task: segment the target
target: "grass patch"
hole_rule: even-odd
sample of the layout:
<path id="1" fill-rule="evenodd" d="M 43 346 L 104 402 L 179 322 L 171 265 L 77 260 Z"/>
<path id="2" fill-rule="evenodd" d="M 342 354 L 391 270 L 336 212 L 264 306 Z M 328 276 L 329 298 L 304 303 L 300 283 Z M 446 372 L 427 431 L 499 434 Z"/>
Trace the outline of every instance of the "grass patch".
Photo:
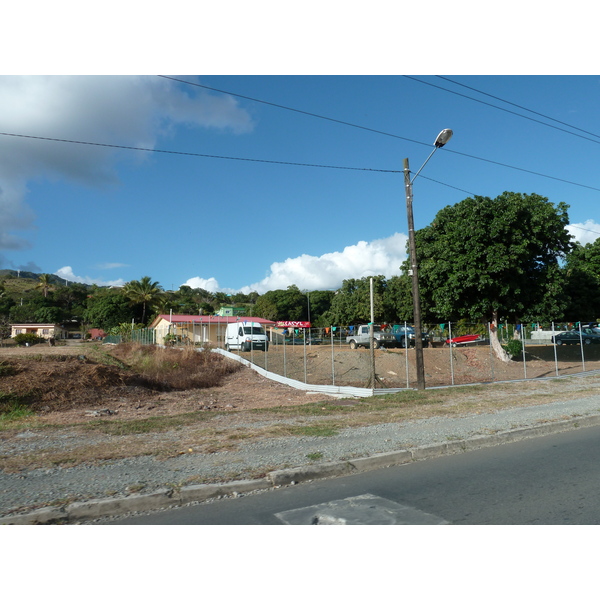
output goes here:
<path id="1" fill-rule="evenodd" d="M 5 424 L 12 423 L 34 416 L 34 413 L 29 406 L 31 399 L 26 395 L 20 395 L 12 393 L 0 393 L 0 426 Z"/>
<path id="2" fill-rule="evenodd" d="M 288 429 L 288 433 L 292 435 L 318 437 L 329 437 L 337 435 L 339 427 L 334 424 L 313 424 L 315 425 L 297 426 L 293 426 Z"/>
<path id="3" fill-rule="evenodd" d="M 316 461 L 322 459 L 324 455 L 320 452 L 314 452 L 306 455 L 307 458 L 312 461 Z"/>
<path id="4" fill-rule="evenodd" d="M 113 420 L 109 421 L 100 419 L 92 421 L 81 426 L 83 429 L 115 436 L 163 432 L 194 424 L 198 422 L 207 420 L 214 415 L 203 411 L 185 413 L 169 416 L 151 417 L 146 419 L 132 420 Z"/>

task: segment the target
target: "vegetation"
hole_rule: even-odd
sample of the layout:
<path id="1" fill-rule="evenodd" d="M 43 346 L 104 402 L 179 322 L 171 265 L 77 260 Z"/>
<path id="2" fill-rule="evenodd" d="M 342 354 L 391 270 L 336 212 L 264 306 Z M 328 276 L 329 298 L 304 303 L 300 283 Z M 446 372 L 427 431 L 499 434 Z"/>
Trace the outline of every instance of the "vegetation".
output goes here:
<path id="1" fill-rule="evenodd" d="M 565 228 L 568 223 L 567 204 L 555 205 L 540 195 L 506 192 L 495 198 L 476 196 L 440 210 L 432 224 L 416 232 L 422 309 L 425 322 L 469 321 L 494 324 L 493 335 L 500 323 L 527 323 L 545 321 L 591 321 L 600 315 L 600 238 L 590 245 L 573 244 Z M 132 325 L 146 327 L 157 314 L 215 314 L 223 305 L 234 305 L 245 315 L 277 320 L 310 321 L 315 327 L 346 326 L 370 320 L 370 278 L 346 279 L 338 290 L 301 291 L 296 285 L 267 292 L 229 295 L 183 285 L 176 291 L 167 291 L 149 276 L 131 281 L 121 288 L 108 288 L 67 282 L 54 275 L 0 270 L 0 338 L 8 337 L 8 323 L 58 323 L 80 332 L 93 327 L 107 331 Z M 374 276 L 374 318 L 379 323 L 413 322 L 411 281 L 406 262 L 396 277 Z M 501 352 L 498 340 L 492 339 L 496 352 Z"/>
<path id="2" fill-rule="evenodd" d="M 17 345 L 21 346 L 30 345 L 34 345 L 39 343 L 44 342 L 44 338 L 42 338 L 32 333 L 20 333 L 13 338 Z"/>
<path id="3" fill-rule="evenodd" d="M 563 203 L 555 206 L 542 196 L 506 192 L 494 199 L 476 196 L 439 211 L 432 224 L 416 233 L 421 292 L 426 301 L 426 308 L 437 317 L 447 320 L 467 317 L 474 321 L 483 320 L 492 324 L 491 344 L 499 358 L 509 359 L 498 341 L 497 332 L 501 317 L 526 321 L 551 319 L 564 312 L 567 302 L 562 290 L 559 260 L 565 258 L 572 247 L 569 234 L 565 228 L 568 223 L 567 205 Z"/>
<path id="4" fill-rule="evenodd" d="M 140 375 L 155 389 L 168 390 L 183 390 L 214 387 L 219 385 L 223 377 L 240 369 L 241 365 L 236 362 L 226 360 L 219 354 L 208 352 L 199 352 L 192 347 L 185 347 L 181 349 L 163 349 L 155 346 L 129 343 L 121 344 L 111 353 L 134 372 Z"/>

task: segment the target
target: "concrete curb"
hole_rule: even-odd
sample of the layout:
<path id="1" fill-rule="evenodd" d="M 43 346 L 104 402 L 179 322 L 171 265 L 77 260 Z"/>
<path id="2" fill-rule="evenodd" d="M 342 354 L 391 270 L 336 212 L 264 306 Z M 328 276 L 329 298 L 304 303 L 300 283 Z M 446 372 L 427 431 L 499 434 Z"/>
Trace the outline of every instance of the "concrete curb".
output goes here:
<path id="1" fill-rule="evenodd" d="M 264 479 L 235 481 L 217 484 L 206 484 L 160 489 L 148 494 L 134 494 L 124 497 L 75 502 L 62 507 L 46 507 L 24 514 L 11 515 L 0 518 L 0 525 L 25 525 L 70 523 L 110 516 L 121 516 L 129 513 L 179 507 L 190 503 L 231 496 L 318 479 L 329 478 L 400 465 L 415 461 L 439 457 L 567 431 L 579 427 L 600 426 L 600 415 L 587 417 L 580 417 L 541 425 L 510 430 L 459 440 L 349 460 L 317 464 L 269 472 Z"/>

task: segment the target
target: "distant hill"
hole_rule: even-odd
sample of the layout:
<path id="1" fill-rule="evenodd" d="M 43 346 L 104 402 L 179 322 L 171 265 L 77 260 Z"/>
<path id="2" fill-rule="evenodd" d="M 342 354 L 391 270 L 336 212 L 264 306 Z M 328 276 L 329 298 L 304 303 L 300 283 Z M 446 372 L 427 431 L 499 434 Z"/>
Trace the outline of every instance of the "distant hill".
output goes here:
<path id="1" fill-rule="evenodd" d="M 0 282 L 9 296 L 15 299 L 23 295 L 34 292 L 39 282 L 40 273 L 4 269 L 0 271 Z M 64 287 L 68 285 L 65 280 L 51 273 L 49 279 L 52 286 L 59 287 Z M 78 284 L 87 287 L 92 287 L 86 284 Z"/>
<path id="2" fill-rule="evenodd" d="M 0 272 L 0 281 L 4 279 L 32 279 L 39 282 L 40 273 L 35 273 L 27 271 L 21 271 L 5 269 L 1 269 Z M 49 278 L 52 285 L 61 286 L 67 285 L 64 279 L 59 277 L 56 275 L 50 273 Z"/>

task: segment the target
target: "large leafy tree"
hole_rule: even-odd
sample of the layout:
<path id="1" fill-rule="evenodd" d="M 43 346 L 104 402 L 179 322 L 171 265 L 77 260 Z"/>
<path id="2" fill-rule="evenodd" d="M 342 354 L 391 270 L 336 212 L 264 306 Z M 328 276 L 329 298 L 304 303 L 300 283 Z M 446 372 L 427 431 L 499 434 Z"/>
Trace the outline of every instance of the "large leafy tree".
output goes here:
<path id="1" fill-rule="evenodd" d="M 334 295 L 331 301 L 331 306 L 324 317 L 330 325 L 346 325 L 370 322 L 370 277 L 364 277 L 360 279 L 351 278 L 343 281 L 342 286 Z M 373 298 L 375 322 L 390 321 L 394 320 L 391 314 L 386 310 L 387 306 L 384 299 L 387 289 L 387 281 L 383 275 L 373 276 Z"/>
<path id="2" fill-rule="evenodd" d="M 145 276 L 138 280 L 133 280 L 127 283 L 123 289 L 123 293 L 130 301 L 134 305 L 142 305 L 142 323 L 146 323 L 146 313 L 148 308 L 152 308 L 161 296 L 163 294 L 163 290 L 159 283 L 151 280 L 150 276 Z"/>
<path id="3" fill-rule="evenodd" d="M 299 320 L 306 318 L 307 310 L 307 299 L 306 295 L 302 293 L 296 285 L 291 285 L 285 290 L 274 290 L 268 291 L 257 299 L 256 303 L 253 309 L 253 315 L 273 320 Z"/>
<path id="4" fill-rule="evenodd" d="M 92 293 L 87 301 L 87 307 L 83 314 L 83 319 L 93 327 L 98 327 L 106 331 L 124 322 L 131 322 L 135 315 L 134 309 L 129 301 L 122 293 L 106 289 L 104 290 L 99 288 Z"/>
<path id="5" fill-rule="evenodd" d="M 505 192 L 494 199 L 476 196 L 440 210 L 431 225 L 416 232 L 417 253 L 421 293 L 438 317 L 446 319 L 468 318 L 492 323 L 492 344 L 498 357 L 509 359 L 501 347 L 496 334 L 499 318 L 524 319 L 547 319 L 557 317 L 563 310 L 566 303 L 559 284 L 559 260 L 569 252 L 572 246 L 570 236 L 565 227 L 568 223 L 567 205 L 561 202 L 556 206 L 540 195 Z"/>
<path id="6" fill-rule="evenodd" d="M 600 317 L 600 237 L 593 242 L 583 245 L 576 243 L 566 259 L 563 271 L 565 284 L 565 289 L 569 299 L 569 303 L 565 313 L 565 318 L 570 321 L 595 320 Z"/>

